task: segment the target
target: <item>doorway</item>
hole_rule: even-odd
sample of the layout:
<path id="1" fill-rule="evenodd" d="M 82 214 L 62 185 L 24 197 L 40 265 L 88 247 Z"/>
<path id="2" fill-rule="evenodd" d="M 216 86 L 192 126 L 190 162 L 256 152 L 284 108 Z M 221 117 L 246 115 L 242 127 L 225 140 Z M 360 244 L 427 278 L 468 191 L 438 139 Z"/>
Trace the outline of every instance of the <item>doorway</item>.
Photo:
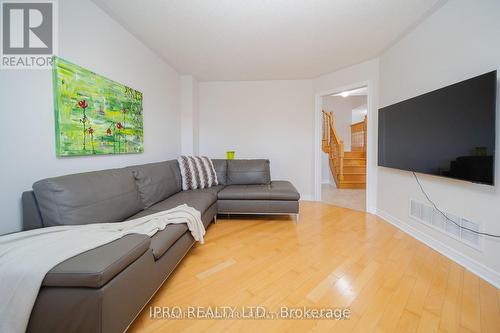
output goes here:
<path id="1" fill-rule="evenodd" d="M 374 212 L 375 204 L 373 198 L 375 193 L 374 184 L 374 173 L 376 169 L 374 165 L 374 137 L 370 130 L 376 120 L 376 114 L 371 93 L 369 81 L 323 92 L 316 95 L 316 121 L 315 160 L 316 200 L 329 204 L 356 210 Z"/>
<path id="2" fill-rule="evenodd" d="M 365 200 L 366 196 L 366 142 L 367 100 L 368 91 L 367 86 L 361 87 L 328 95 L 322 97 L 322 179 L 321 194 L 322 202 L 333 205 L 362 211 L 366 210 Z"/>

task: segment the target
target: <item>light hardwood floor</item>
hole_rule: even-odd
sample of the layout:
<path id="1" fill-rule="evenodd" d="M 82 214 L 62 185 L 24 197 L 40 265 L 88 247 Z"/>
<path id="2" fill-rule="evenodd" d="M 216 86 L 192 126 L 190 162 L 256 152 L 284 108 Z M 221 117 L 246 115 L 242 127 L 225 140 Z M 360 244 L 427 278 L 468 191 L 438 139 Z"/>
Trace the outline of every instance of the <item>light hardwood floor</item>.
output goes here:
<path id="1" fill-rule="evenodd" d="M 271 217 L 240 219 L 219 219 L 218 223 L 208 227 L 205 245 L 196 245 L 185 258 L 130 328 L 130 332 L 338 332 L 500 332 L 500 291 L 457 264 L 375 216 L 361 212 L 319 203 L 303 202 L 301 206 L 301 218 L 298 225 L 289 217 Z M 320 308 L 333 307 L 348 307 L 352 312 L 350 320 L 177 320 L 149 319 L 150 306 L 172 307 L 177 306 L 264 306 L 270 311 L 279 310 L 279 306 Z"/>

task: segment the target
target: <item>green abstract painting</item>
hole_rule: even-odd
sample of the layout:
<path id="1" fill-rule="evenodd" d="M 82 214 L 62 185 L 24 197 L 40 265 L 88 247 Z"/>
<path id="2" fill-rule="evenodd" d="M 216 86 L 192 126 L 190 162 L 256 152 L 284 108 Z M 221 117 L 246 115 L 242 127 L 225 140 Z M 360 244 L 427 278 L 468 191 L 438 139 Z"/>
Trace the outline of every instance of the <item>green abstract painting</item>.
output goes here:
<path id="1" fill-rule="evenodd" d="M 143 122 L 142 93 L 55 56 L 53 62 L 53 76 L 56 138 L 56 156 L 72 156 L 137 153 L 143 153 Z"/>

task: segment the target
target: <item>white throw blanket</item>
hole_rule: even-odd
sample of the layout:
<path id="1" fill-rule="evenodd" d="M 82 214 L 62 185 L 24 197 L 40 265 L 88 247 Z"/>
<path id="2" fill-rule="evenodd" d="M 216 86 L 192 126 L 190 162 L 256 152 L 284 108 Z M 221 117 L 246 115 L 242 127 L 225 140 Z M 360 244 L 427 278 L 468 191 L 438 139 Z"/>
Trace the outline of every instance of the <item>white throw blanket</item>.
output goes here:
<path id="1" fill-rule="evenodd" d="M 74 256 L 111 242 L 129 234 L 144 234 L 151 237 L 157 232 L 163 230 L 169 224 L 186 223 L 195 240 L 203 244 L 205 231 L 199 211 L 186 205 L 182 205 L 172 209 L 129 221 L 114 223 L 104 223 L 75 226 L 60 226 L 44 228 L 1 236 L 0 241 L 0 333 L 22 333 L 26 330 L 30 315 L 44 277 L 54 266 Z"/>

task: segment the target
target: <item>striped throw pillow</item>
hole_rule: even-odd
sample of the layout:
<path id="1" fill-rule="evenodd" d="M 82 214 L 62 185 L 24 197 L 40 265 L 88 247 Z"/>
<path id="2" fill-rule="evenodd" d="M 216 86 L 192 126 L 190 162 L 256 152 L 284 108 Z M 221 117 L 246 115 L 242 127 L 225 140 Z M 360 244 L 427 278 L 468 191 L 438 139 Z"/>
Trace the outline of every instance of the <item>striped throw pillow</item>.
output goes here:
<path id="1" fill-rule="evenodd" d="M 213 163 L 208 157 L 202 156 L 180 156 L 178 159 L 182 180 L 182 189 L 185 190 L 207 188 L 218 185 L 217 177 Z"/>

